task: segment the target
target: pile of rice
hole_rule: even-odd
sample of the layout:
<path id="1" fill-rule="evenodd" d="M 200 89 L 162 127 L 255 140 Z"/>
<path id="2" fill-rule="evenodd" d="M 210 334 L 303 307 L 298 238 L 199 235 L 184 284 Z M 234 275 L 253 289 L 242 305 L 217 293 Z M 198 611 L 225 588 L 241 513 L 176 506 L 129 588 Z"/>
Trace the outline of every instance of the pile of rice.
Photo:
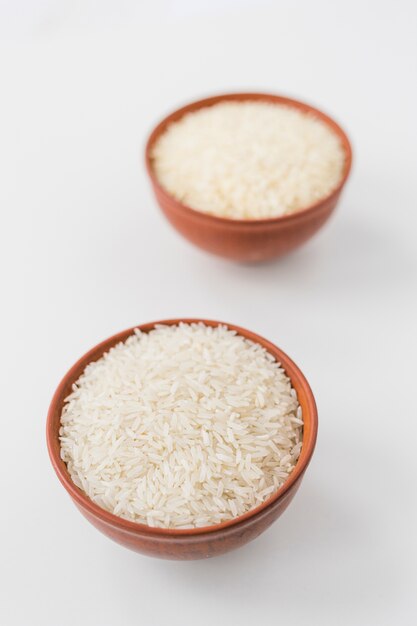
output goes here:
<path id="1" fill-rule="evenodd" d="M 147 334 L 138 330 L 123 343 L 118 344 L 97 361 L 90 363 L 75 384 L 63 408 L 60 431 L 61 453 L 74 483 L 101 507 L 123 518 L 158 527 L 183 528 L 207 526 L 235 518 L 263 502 L 284 483 L 296 464 L 302 445 L 302 415 L 295 391 L 280 365 L 263 347 L 244 338 L 225 326 L 209 327 L 201 323 L 181 324 L 177 326 L 158 326 Z"/>
<path id="2" fill-rule="evenodd" d="M 345 159 L 345 153 L 338 137 L 329 126 L 313 115 L 288 106 L 263 102 L 244 101 L 240 102 L 223 102 L 185 114 L 179 121 L 171 123 L 154 145 L 152 155 L 154 171 L 162 186 L 179 201 L 199 211 L 231 219 L 250 219 L 269 218 L 289 214 L 305 208 L 324 198 L 335 189 L 342 177 Z"/>

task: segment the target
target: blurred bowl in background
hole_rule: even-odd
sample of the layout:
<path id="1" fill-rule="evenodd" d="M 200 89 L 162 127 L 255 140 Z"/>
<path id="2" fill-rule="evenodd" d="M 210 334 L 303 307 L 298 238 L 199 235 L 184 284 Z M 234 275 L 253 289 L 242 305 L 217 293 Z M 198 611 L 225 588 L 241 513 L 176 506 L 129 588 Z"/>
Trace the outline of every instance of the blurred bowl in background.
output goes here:
<path id="1" fill-rule="evenodd" d="M 195 245 L 209 252 L 235 261 L 254 262 L 264 261 L 278 257 L 290 252 L 311 238 L 323 225 L 331 215 L 338 201 L 351 169 L 352 153 L 350 142 L 345 133 L 335 121 L 320 111 L 302 102 L 276 95 L 257 93 L 236 93 L 216 96 L 194 102 L 175 111 L 161 121 L 152 132 L 148 140 L 145 151 L 146 166 L 157 201 L 166 217 L 178 232 Z M 204 213 L 182 203 L 173 197 L 160 183 L 154 171 L 152 159 L 152 150 L 156 141 L 166 130 L 170 123 L 177 121 L 185 114 L 224 101 L 262 101 L 290 106 L 303 112 L 312 114 L 327 125 L 338 136 L 345 154 L 345 161 L 342 176 L 336 188 L 327 196 L 306 208 L 284 216 L 259 219 L 231 219 Z"/>

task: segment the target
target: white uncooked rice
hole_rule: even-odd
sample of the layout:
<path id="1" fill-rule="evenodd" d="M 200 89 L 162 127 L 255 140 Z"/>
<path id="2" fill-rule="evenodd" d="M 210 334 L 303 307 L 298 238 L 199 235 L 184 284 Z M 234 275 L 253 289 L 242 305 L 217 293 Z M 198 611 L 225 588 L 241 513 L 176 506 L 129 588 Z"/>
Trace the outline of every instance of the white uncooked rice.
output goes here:
<path id="1" fill-rule="evenodd" d="M 235 518 L 263 502 L 285 482 L 297 462 L 302 444 L 302 415 L 295 391 L 282 368 L 263 347 L 246 339 L 224 326 L 210 327 L 201 323 L 181 324 L 177 326 L 158 326 L 147 334 L 138 330 L 124 342 L 117 345 L 96 362 L 90 363 L 74 385 L 62 411 L 60 432 L 61 456 L 66 463 L 73 482 L 101 507 L 123 518 L 152 526 L 178 528 L 208 526 Z"/>
<path id="2" fill-rule="evenodd" d="M 181 119 L 170 124 L 154 145 L 152 153 L 154 171 L 162 186 L 179 201 L 199 211 L 231 219 L 261 219 L 285 215 L 303 209 L 324 198 L 335 189 L 342 177 L 345 159 L 345 154 L 339 138 L 328 125 L 312 114 L 303 112 L 293 107 L 265 102 L 244 101 L 240 102 L 223 102 L 185 114 Z"/>

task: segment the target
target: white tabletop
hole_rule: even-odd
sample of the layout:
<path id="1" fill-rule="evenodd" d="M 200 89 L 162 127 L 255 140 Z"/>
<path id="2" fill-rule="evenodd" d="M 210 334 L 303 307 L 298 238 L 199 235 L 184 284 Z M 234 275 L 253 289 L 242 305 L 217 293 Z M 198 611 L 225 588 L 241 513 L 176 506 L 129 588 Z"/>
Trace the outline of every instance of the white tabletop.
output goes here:
<path id="1" fill-rule="evenodd" d="M 249 1 L 96 2 L 8 0 L 0 8 L 0 117 L 2 320 L 2 427 L 0 465 L 2 484 L 0 622 L 6 626 L 208 625 L 277 623 L 289 626 L 388 626 L 416 624 L 416 563 L 415 442 L 417 434 L 415 400 L 417 213 L 416 158 L 416 6 L 414 2 Z M 316 452 L 301 488 L 290 508 L 270 530 L 243 549 L 209 561 L 183 563 L 153 560 L 128 551 L 103 536 L 82 518 L 57 480 L 47 456 L 44 433 L 46 411 L 55 387 L 69 366 L 95 343 L 122 329 L 143 322 L 179 316 L 199 316 L 238 323 L 274 341 L 294 359 L 308 377 L 318 402 L 320 425 Z M 143 145 L 151 126 L 176 106 L 208 94 L 241 90 L 264 90 L 301 98 L 332 114 L 350 134 L 354 150 L 354 170 L 333 220 L 311 243 L 280 262 L 259 266 L 237 265 L 205 254 L 181 239 L 164 220 L 151 193 L 143 165 Z"/>

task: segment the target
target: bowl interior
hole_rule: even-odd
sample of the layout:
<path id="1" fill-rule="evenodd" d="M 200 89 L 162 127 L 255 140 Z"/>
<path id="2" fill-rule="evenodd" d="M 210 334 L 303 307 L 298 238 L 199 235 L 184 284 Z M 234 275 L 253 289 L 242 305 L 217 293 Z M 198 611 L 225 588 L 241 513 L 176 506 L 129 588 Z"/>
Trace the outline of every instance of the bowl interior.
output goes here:
<path id="1" fill-rule="evenodd" d="M 350 142 L 344 131 L 333 119 L 314 107 L 300 101 L 277 95 L 261 93 L 234 93 L 218 95 L 193 102 L 173 112 L 162 120 L 154 129 L 149 136 L 145 150 L 145 161 L 148 174 L 154 187 L 158 189 L 158 193 L 185 211 L 218 222 L 246 225 L 263 224 L 271 222 L 278 222 L 297 219 L 321 206 L 326 201 L 339 194 L 349 175 L 352 162 L 352 150 Z M 253 219 L 233 219 L 202 212 L 182 203 L 175 198 L 162 186 L 154 172 L 152 154 L 152 149 L 155 142 L 165 131 L 171 123 L 179 120 L 187 113 L 225 101 L 249 101 L 262 101 L 290 106 L 303 112 L 313 114 L 328 126 L 338 136 L 345 154 L 345 161 L 342 176 L 336 188 L 327 195 L 309 206 L 286 215 L 280 216 Z"/>
<path id="2" fill-rule="evenodd" d="M 59 385 L 51 402 L 47 420 L 47 441 L 49 454 L 54 468 L 62 484 L 76 502 L 92 514 L 109 523 L 132 531 L 158 535 L 193 535 L 211 532 L 239 523 L 263 510 L 282 497 L 304 472 L 314 451 L 318 425 L 316 405 L 313 395 L 308 383 L 302 373 L 289 357 L 269 341 L 249 331 L 234 325 L 216 321 L 200 319 L 175 319 L 155 322 L 134 327 L 121 332 L 100 343 L 82 357 L 66 374 Z M 137 327 L 144 332 L 148 332 L 154 328 L 156 324 L 175 325 L 180 322 L 201 322 L 209 326 L 217 326 L 223 324 L 247 338 L 260 344 L 276 358 L 282 365 L 298 395 L 298 400 L 302 408 L 304 424 L 303 431 L 303 443 L 300 456 L 295 467 L 284 484 L 266 500 L 261 504 L 240 516 L 213 526 L 185 529 L 154 528 L 118 517 L 95 504 L 86 494 L 73 483 L 66 466 L 60 456 L 59 430 L 61 414 L 65 399 L 71 392 L 72 386 L 84 370 L 87 364 L 98 359 L 113 346 L 129 337 Z"/>

